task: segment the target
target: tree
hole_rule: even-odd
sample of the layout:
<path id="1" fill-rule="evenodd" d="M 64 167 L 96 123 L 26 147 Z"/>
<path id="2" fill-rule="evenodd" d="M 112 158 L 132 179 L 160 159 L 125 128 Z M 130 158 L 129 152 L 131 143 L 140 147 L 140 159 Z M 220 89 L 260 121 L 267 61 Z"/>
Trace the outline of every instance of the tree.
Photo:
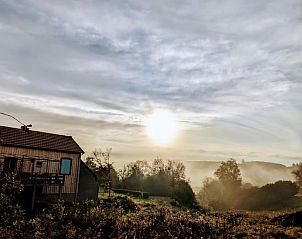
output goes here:
<path id="1" fill-rule="evenodd" d="M 148 163 L 145 161 L 135 161 L 137 162 L 132 162 L 119 171 L 119 175 L 121 180 L 120 183 L 120 187 L 124 189 L 137 190 L 142 190 L 143 188 L 143 182 L 146 176 L 149 172 L 150 171 Z"/>
<path id="2" fill-rule="evenodd" d="M 156 157 L 153 161 L 152 166 L 151 164 L 150 174 L 153 175 L 157 175 L 159 172 L 164 170 L 165 166 L 164 160 L 162 158 L 158 157 Z"/>
<path id="3" fill-rule="evenodd" d="M 86 163 L 88 166 L 96 175 L 97 176 L 101 186 L 103 186 L 106 191 L 108 191 L 109 197 L 112 186 L 115 186 L 118 182 L 118 175 L 115 169 L 114 168 L 112 163 L 110 163 L 110 157 L 112 150 L 112 148 L 107 148 L 105 151 L 101 149 L 97 149 L 92 152 L 86 159 Z"/>
<path id="4" fill-rule="evenodd" d="M 228 207 L 233 207 L 237 198 L 242 182 L 240 171 L 238 165 L 234 159 L 230 159 L 230 160 L 221 163 L 219 167 L 214 173 L 218 180 L 221 185 L 222 191 L 224 196 L 223 200 L 223 204 L 230 206 Z"/>
<path id="5" fill-rule="evenodd" d="M 240 186 L 242 182 L 240 171 L 238 165 L 235 160 L 231 158 L 231 159 L 225 162 L 222 162 L 218 169 L 214 172 L 215 175 L 221 183 L 225 185 L 229 185 Z"/>
<path id="6" fill-rule="evenodd" d="M 171 180 L 169 176 L 162 170 L 163 171 L 159 171 L 158 174 L 154 175 L 151 175 L 145 178 L 143 182 L 143 190 L 149 192 L 150 195 L 163 196 L 170 197 L 172 193 Z"/>
<path id="7" fill-rule="evenodd" d="M 161 196 L 171 196 L 172 190 L 177 183 L 182 180 L 185 180 L 185 167 L 183 163 L 178 161 L 169 160 L 165 161 L 159 157 L 156 157 L 152 163 L 148 163 L 147 161 L 139 161 L 133 162 L 125 166 L 119 171 L 120 181 L 120 187 L 124 189 L 137 190 L 143 190 L 148 192 L 152 195 Z"/>
<path id="8" fill-rule="evenodd" d="M 167 165 L 165 167 L 165 172 L 170 176 L 171 180 L 171 186 L 173 187 L 175 183 L 176 183 L 182 180 L 185 180 L 185 167 L 183 163 L 179 161 L 172 160 L 168 160 L 167 163 Z"/>
<path id="9" fill-rule="evenodd" d="M 227 206 L 224 200 L 224 188 L 222 184 L 217 180 L 211 178 L 207 178 L 203 181 L 203 185 L 201 189 L 198 194 L 198 199 L 202 206 L 215 208 L 216 209 L 223 209 L 227 208 Z"/>
<path id="10" fill-rule="evenodd" d="M 301 189 L 302 185 L 302 163 L 300 163 L 295 167 L 297 167 L 292 173 L 294 174 L 296 181 L 296 182 L 299 186 Z"/>

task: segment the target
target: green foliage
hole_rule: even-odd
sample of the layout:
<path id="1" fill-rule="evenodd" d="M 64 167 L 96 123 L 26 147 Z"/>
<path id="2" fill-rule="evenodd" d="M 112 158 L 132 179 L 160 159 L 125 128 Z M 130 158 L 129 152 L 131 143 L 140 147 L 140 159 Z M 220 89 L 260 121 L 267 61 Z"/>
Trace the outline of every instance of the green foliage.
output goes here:
<path id="1" fill-rule="evenodd" d="M 9 173 L 4 176 L 2 183 L 0 185 L 0 238 L 2 234 L 3 235 L 9 234 L 13 236 L 16 236 L 22 232 L 22 228 L 25 223 L 24 217 L 25 215 L 25 210 L 21 206 L 17 204 L 16 198 L 24 189 L 24 188 L 20 181 L 16 179 L 16 175 L 13 173 Z M 14 227 L 14 230 L 10 229 Z"/>
<path id="2" fill-rule="evenodd" d="M 190 208 L 197 207 L 197 203 L 196 200 L 195 195 L 191 187 L 187 181 L 183 180 L 177 182 L 173 189 L 172 196 L 173 199 L 181 205 L 183 206 L 190 207 Z"/>
<path id="3" fill-rule="evenodd" d="M 202 190 L 198 194 L 198 198 L 202 205 L 205 206 L 220 210 L 223 209 L 231 209 L 260 210 L 264 210 L 276 208 L 282 208 L 283 205 L 286 205 L 287 201 L 292 197 L 298 192 L 298 188 L 296 184 L 290 181 L 279 181 L 273 184 L 268 184 L 260 188 L 256 187 L 246 188 L 248 189 L 241 189 L 237 191 L 232 201 L 228 201 L 228 197 L 225 197 L 225 190 L 224 186 L 219 181 L 215 180 L 206 180 L 203 185 Z"/>
<path id="4" fill-rule="evenodd" d="M 149 192 L 150 195 L 157 196 L 171 196 L 174 186 L 179 182 L 185 179 L 185 167 L 183 163 L 176 161 L 169 160 L 165 161 L 159 158 L 156 158 L 151 165 L 145 161 L 139 161 L 133 162 L 124 167 L 124 169 L 120 171 L 120 182 L 117 187 L 132 190 L 137 190 Z"/>
<path id="5" fill-rule="evenodd" d="M 114 190 L 127 190 L 131 195 L 141 192 L 148 192 L 148 195 L 157 196 L 163 196 L 170 197 L 174 194 L 174 198 L 180 205 L 192 206 L 195 202 L 195 196 L 189 184 L 185 180 L 185 167 L 183 163 L 171 160 L 165 161 L 159 158 L 155 159 L 151 165 L 145 161 L 139 161 L 133 162 L 125 166 L 119 173 L 120 178 L 118 180 L 116 170 L 109 164 L 104 163 L 109 161 L 110 152 L 105 153 L 100 150 L 96 150 L 87 158 L 86 162 L 99 178 L 100 181 L 106 182 L 109 176 L 113 184 Z"/>
<path id="6" fill-rule="evenodd" d="M 198 199 L 203 206 L 220 210 L 233 209 L 259 210 L 282 207 L 283 203 L 285 205 L 288 200 L 298 192 L 298 188 L 296 184 L 290 181 L 279 181 L 273 184 L 268 184 L 260 188 L 246 184 L 242 185 L 239 168 L 235 160 L 232 159 L 226 162 L 222 162 L 219 168 L 214 172 L 218 180 L 208 179 L 203 182 L 203 186 L 201 190 L 198 194 Z"/>
<path id="7" fill-rule="evenodd" d="M 208 206 L 217 209 L 224 209 L 233 208 L 236 201 L 237 196 L 240 191 L 240 188 L 242 181 L 238 165 L 234 159 L 231 159 L 225 162 L 222 162 L 218 169 L 214 173 L 218 180 L 212 180 L 208 179 L 204 181 L 202 189 L 199 193 L 199 200 L 204 206 Z"/>
<path id="8" fill-rule="evenodd" d="M 222 184 L 227 186 L 230 187 L 240 187 L 242 179 L 241 178 L 240 170 L 238 166 L 238 165 L 234 159 L 231 159 L 225 162 L 222 162 L 218 169 L 214 172 L 214 174 Z"/>
<path id="9" fill-rule="evenodd" d="M 138 162 L 133 162 L 127 165 L 127 169 L 125 169 L 123 177 L 120 183 L 120 187 L 122 188 L 134 190 L 142 190 L 142 182 L 144 178 L 144 167 L 146 166 L 144 161 L 136 161 Z"/>
<path id="10" fill-rule="evenodd" d="M 142 185 L 143 185 L 143 189 L 149 192 L 151 194 L 149 195 L 158 196 L 171 196 L 172 190 L 172 184 L 171 179 L 169 175 L 163 171 L 160 171 L 155 175 L 146 176 L 143 180 Z"/>
<path id="11" fill-rule="evenodd" d="M 4 195 L 10 199 L 11 200 L 15 200 L 15 197 L 21 193 L 24 189 L 24 187 L 20 180 L 17 179 L 15 173 L 8 173 L 6 174 L 5 174 L 2 180 L 3 180 L 0 186 L 0 193 Z"/>
<path id="12" fill-rule="evenodd" d="M 201 190 L 198 194 L 198 199 L 201 205 L 205 207 L 208 207 L 221 210 L 224 209 L 230 208 L 230 206 L 226 201 L 226 199 L 224 193 L 225 188 L 224 187 L 218 180 L 208 178 L 204 180 L 202 189 Z"/>
<path id="13" fill-rule="evenodd" d="M 238 208 L 252 210 L 260 210 L 273 208 L 281 205 L 285 203 L 290 198 L 297 194 L 298 190 L 298 186 L 294 183 L 290 181 L 278 181 L 272 184 L 268 184 L 260 188 L 255 187 L 248 189 L 242 190 L 238 199 L 236 207 Z"/>
<path id="14" fill-rule="evenodd" d="M 135 212 L 137 208 L 137 206 L 134 201 L 129 198 L 130 197 L 124 196 L 116 196 L 118 197 L 113 197 L 105 199 L 103 199 L 103 203 L 107 205 L 109 207 L 114 207 L 123 209 L 124 212 Z"/>
<path id="15" fill-rule="evenodd" d="M 91 170 L 95 173 L 102 188 L 106 191 L 107 191 L 113 187 L 116 187 L 119 182 L 118 174 L 111 162 L 110 164 L 110 160 L 112 149 L 113 148 L 110 148 L 105 150 L 99 149 L 94 150 L 87 158 L 86 156 L 86 163 Z"/>

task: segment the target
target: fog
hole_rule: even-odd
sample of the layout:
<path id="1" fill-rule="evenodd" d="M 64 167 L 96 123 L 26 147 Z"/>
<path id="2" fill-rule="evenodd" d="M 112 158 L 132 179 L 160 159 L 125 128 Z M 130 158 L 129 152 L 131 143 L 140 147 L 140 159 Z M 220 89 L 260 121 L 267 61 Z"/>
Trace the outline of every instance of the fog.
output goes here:
<path id="1" fill-rule="evenodd" d="M 258 161 L 250 162 L 244 162 L 244 161 L 238 164 L 240 169 L 241 175 L 244 183 L 250 183 L 256 186 L 262 186 L 268 183 L 272 183 L 281 180 L 292 180 L 295 178 L 291 172 L 293 171 L 293 167 L 288 167 L 284 165 L 275 163 L 263 162 Z M 220 166 L 220 162 L 206 161 L 185 161 L 186 170 L 186 174 L 189 179 L 194 190 L 198 191 L 202 185 L 203 180 L 208 177 L 214 178 L 214 174 L 215 170 Z"/>

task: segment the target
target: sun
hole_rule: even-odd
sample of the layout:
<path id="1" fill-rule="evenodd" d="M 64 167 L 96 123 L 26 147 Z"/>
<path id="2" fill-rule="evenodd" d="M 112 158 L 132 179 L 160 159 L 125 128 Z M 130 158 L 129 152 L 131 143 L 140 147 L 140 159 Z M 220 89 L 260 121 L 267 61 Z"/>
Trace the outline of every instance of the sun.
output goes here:
<path id="1" fill-rule="evenodd" d="M 174 140 L 177 135 L 179 128 L 177 118 L 175 114 L 166 110 L 157 109 L 148 117 L 147 117 L 145 121 L 146 129 L 148 135 L 154 144 L 161 146 L 165 146 L 169 144 Z"/>

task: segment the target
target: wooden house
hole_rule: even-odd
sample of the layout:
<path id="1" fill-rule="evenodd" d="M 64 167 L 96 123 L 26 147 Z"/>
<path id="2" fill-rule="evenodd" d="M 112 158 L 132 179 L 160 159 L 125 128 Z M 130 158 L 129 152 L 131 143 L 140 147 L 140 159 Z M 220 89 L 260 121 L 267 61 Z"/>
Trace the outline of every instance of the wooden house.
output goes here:
<path id="1" fill-rule="evenodd" d="M 32 196 L 32 204 L 36 199 L 49 200 L 56 200 L 60 198 L 67 201 L 75 201 L 79 199 L 93 199 L 97 198 L 98 192 L 98 185 L 97 178 L 81 160 L 81 156 L 84 152 L 71 136 L 60 135 L 36 131 L 0 126 L 0 184 L 3 179 L 4 175 L 10 172 L 14 172 L 24 185 L 27 193 Z"/>

